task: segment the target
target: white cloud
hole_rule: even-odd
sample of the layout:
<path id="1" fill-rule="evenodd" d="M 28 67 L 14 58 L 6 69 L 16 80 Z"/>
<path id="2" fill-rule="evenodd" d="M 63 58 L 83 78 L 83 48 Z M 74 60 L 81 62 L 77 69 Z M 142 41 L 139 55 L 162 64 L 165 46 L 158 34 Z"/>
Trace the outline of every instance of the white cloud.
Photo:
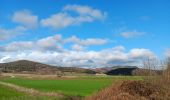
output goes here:
<path id="1" fill-rule="evenodd" d="M 56 65 L 60 66 L 64 66 L 71 67 L 69 66 L 80 67 L 101 67 L 117 65 L 137 65 L 141 64 L 142 59 L 147 57 L 151 57 L 155 56 L 154 53 L 147 49 L 140 48 L 142 49 L 136 48 L 129 50 L 131 51 L 126 52 L 125 48 L 122 46 L 116 46 L 112 48 L 105 49 L 98 51 L 88 50 L 84 50 L 85 47 L 81 45 L 77 44 L 73 44 L 70 49 L 68 48 L 63 48 L 65 43 L 63 41 L 67 40 L 66 39 L 62 39 L 60 35 L 54 35 L 56 36 L 51 36 L 46 38 L 40 39 L 36 41 L 14 42 L 7 45 L 3 46 L 0 47 L 0 62 L 6 62 L 23 59 L 36 61 L 44 63 Z M 82 40 L 78 38 L 77 38 L 74 40 Z M 62 47 L 56 48 L 59 45 L 60 46 Z M 87 40 L 89 39 L 84 39 Z"/>
<path id="2" fill-rule="evenodd" d="M 52 36 L 45 38 L 41 39 L 37 41 L 36 41 L 35 45 L 36 43 L 37 47 L 41 48 L 43 50 L 55 50 L 62 51 L 62 46 L 60 44 L 61 39 L 61 35 L 54 35 L 56 36 Z"/>
<path id="3" fill-rule="evenodd" d="M 36 41 L 23 41 L 13 42 L 9 44 L 4 46 L 0 46 L 0 51 L 5 52 L 13 52 L 28 51 L 34 50 L 45 51 L 62 51 L 63 49 L 61 45 L 61 35 L 53 35 L 55 36 L 51 36 L 41 39 L 40 39 Z"/>
<path id="4" fill-rule="evenodd" d="M 103 20 L 105 18 L 106 14 L 97 9 L 93 9 L 93 8 L 87 6 L 73 5 L 66 5 L 63 9 L 63 11 L 59 13 L 51 15 L 49 18 L 42 19 L 41 22 L 42 26 L 49 27 L 51 27 L 55 29 L 58 29 L 74 25 L 80 24 L 86 22 L 92 22 L 96 20 Z M 76 16 L 71 13 L 77 13 L 77 15 Z M 71 11 L 73 12 L 68 12 Z"/>
<path id="5" fill-rule="evenodd" d="M 144 49 L 140 48 L 142 49 L 137 48 L 139 49 L 134 49 L 130 50 L 129 55 L 130 58 L 137 59 L 147 58 L 154 57 L 154 54 L 148 49 Z"/>
<path id="6" fill-rule="evenodd" d="M 111 49 L 113 49 L 113 51 L 125 51 L 125 48 L 124 47 L 120 45 L 121 46 L 117 46 Z"/>
<path id="7" fill-rule="evenodd" d="M 80 41 L 80 43 L 79 44 L 87 46 L 90 45 L 101 45 L 107 43 L 107 40 L 105 39 L 96 39 L 91 38 L 84 40 Z"/>
<path id="8" fill-rule="evenodd" d="M 120 35 L 125 38 L 133 38 L 141 36 L 145 34 L 144 32 L 139 32 L 135 30 L 133 31 L 129 31 L 121 32 Z"/>
<path id="9" fill-rule="evenodd" d="M 1 56 L 0 63 L 3 63 L 7 61 L 8 63 L 8 61 L 11 57 L 7 55 L 6 55 L 2 57 Z"/>
<path id="10" fill-rule="evenodd" d="M 86 48 L 82 46 L 77 44 L 75 44 L 71 46 L 72 50 L 78 51 L 82 51 Z"/>
<path id="11" fill-rule="evenodd" d="M 108 42 L 106 39 L 93 38 L 81 39 L 75 36 L 69 37 L 64 39 L 63 40 L 61 35 L 57 34 L 57 35 L 47 37 L 34 41 L 22 41 L 9 43 L 9 44 L 4 46 L 0 46 L 0 51 L 7 52 L 13 52 L 18 51 L 16 52 L 23 51 L 37 50 L 44 51 L 50 51 L 63 52 L 64 50 L 62 46 L 68 43 L 71 43 L 72 44 L 71 48 L 74 50 L 79 51 L 84 50 L 87 46 L 98 45 L 102 45 Z"/>
<path id="12" fill-rule="evenodd" d="M 12 19 L 12 21 L 23 25 L 28 28 L 35 28 L 38 24 L 38 16 L 34 15 L 31 15 L 33 14 L 29 11 L 27 10 L 23 10 L 21 11 L 17 11 L 13 14 Z"/>
<path id="13" fill-rule="evenodd" d="M 89 16 L 93 18 L 100 19 L 104 19 L 106 17 L 106 13 L 104 13 L 97 9 L 94 9 L 88 6 L 74 5 L 67 5 L 62 9 L 65 11 L 71 11 L 76 12 L 82 16 Z"/>
<path id="14" fill-rule="evenodd" d="M 33 48 L 33 42 L 29 41 L 25 42 L 21 41 L 23 42 L 13 42 L 5 46 L 0 46 L 0 51 L 7 52 L 13 52 L 18 51 L 22 51 L 28 49 L 26 50 Z"/>
<path id="15" fill-rule="evenodd" d="M 166 49 L 164 54 L 166 57 L 170 57 L 170 49 Z"/>
<path id="16" fill-rule="evenodd" d="M 19 27 L 17 27 L 13 29 L 8 29 L 0 28 L 0 41 L 6 40 L 10 38 L 15 37 L 17 35 L 21 34 L 26 30 L 25 27 L 17 26 Z"/>
<path id="17" fill-rule="evenodd" d="M 72 37 L 65 39 L 66 44 L 68 42 L 72 42 L 79 45 L 84 46 L 97 45 L 102 45 L 107 43 L 109 41 L 107 39 L 93 38 L 84 39 L 80 39 L 75 36 L 72 36 Z"/>
<path id="18" fill-rule="evenodd" d="M 74 18 L 65 13 L 60 13 L 53 15 L 48 18 L 41 20 L 41 24 L 44 26 L 52 27 L 56 29 L 57 29 L 69 26 L 69 25 L 74 24 Z"/>

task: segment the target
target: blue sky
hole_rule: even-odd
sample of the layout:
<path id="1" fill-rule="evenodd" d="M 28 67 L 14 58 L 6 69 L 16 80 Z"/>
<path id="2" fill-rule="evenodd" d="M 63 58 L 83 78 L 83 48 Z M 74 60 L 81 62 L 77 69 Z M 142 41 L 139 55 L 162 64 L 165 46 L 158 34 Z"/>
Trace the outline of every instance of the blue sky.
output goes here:
<path id="1" fill-rule="evenodd" d="M 25 59 L 38 61 L 50 64 L 65 66 L 80 66 L 85 67 L 89 66 L 93 67 L 107 66 L 111 66 L 119 64 L 124 65 L 138 65 L 140 60 L 152 56 L 160 58 L 169 56 L 170 48 L 169 42 L 170 32 L 170 0 L 107 0 L 40 0 L 0 0 L 0 62 L 6 62 L 21 59 Z M 104 62 L 100 63 L 103 56 L 107 56 Z M 48 59 L 49 55 L 54 55 L 53 59 Z M 44 59 L 39 59 L 37 55 Z M 75 53 L 78 57 L 74 57 Z M 82 59 L 82 54 L 84 58 Z"/>

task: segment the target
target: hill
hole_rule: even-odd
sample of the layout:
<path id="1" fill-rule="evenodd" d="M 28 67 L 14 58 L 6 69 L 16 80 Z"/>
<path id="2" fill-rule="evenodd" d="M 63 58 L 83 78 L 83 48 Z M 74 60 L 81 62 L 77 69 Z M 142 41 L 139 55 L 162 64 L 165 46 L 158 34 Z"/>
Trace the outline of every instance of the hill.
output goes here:
<path id="1" fill-rule="evenodd" d="M 122 68 L 116 68 L 106 72 L 105 74 L 110 75 L 133 75 L 133 71 L 137 69 L 136 67 L 131 67 L 127 68 L 129 67 L 126 67 Z"/>
<path id="2" fill-rule="evenodd" d="M 25 73 L 40 74 L 57 74 L 72 73 L 82 73 L 91 74 L 95 74 L 95 72 L 91 70 L 82 68 L 70 67 L 61 67 L 55 66 L 44 64 L 37 62 L 25 60 L 20 60 L 16 61 L 7 63 L 1 63 L 0 66 L 0 71 L 6 73 Z"/>
<path id="3" fill-rule="evenodd" d="M 0 66 L 1 71 L 7 73 L 33 73 L 37 74 L 38 73 L 40 74 L 45 73 L 49 73 L 53 74 L 59 72 L 60 72 L 56 67 L 49 65 L 36 62 L 25 60 L 20 60 L 16 61 L 7 63 L 1 63 Z"/>
<path id="4" fill-rule="evenodd" d="M 97 68 L 93 70 L 96 71 L 98 73 L 104 73 L 108 75 L 132 75 L 133 71 L 134 70 L 139 68 L 135 66 L 112 66 L 114 67 L 109 67 Z"/>
<path id="5" fill-rule="evenodd" d="M 162 70 L 155 70 L 149 69 L 139 68 L 135 66 L 114 66 L 116 67 L 111 67 L 111 69 L 109 70 L 105 70 L 104 74 L 105 73 L 107 75 L 131 75 L 140 76 L 155 75 L 160 75 L 162 72 Z"/>

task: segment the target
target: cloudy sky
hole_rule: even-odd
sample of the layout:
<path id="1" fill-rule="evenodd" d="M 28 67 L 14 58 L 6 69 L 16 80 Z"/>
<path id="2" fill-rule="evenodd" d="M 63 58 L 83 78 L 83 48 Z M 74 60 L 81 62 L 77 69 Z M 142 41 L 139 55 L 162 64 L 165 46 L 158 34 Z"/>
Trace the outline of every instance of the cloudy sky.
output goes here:
<path id="1" fill-rule="evenodd" d="M 102 67 L 118 65 L 140 65 L 143 59 L 156 57 L 161 59 L 170 56 L 170 0 L 40 0 L 0 0 L 0 63 L 8 62 L 22 59 L 35 61 L 55 65 L 62 66 L 91 67 Z"/>

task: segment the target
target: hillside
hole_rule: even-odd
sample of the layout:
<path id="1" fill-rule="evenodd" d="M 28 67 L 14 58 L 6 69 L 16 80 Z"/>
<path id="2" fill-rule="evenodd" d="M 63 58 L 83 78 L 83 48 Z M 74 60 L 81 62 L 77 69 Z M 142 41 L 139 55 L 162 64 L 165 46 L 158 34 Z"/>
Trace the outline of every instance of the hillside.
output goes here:
<path id="1" fill-rule="evenodd" d="M 5 63 L 0 63 L 0 72 L 9 73 L 18 73 L 35 74 L 51 74 L 56 75 L 54 74 L 61 75 L 79 74 L 94 74 L 99 73 L 103 74 L 103 73 L 107 75 L 136 75 L 141 76 L 151 74 L 152 71 L 152 74 L 160 74 L 161 72 L 162 71 L 154 70 L 150 71 L 146 69 L 142 69 L 134 66 L 122 66 L 106 67 L 93 69 L 89 69 L 74 67 L 61 67 L 49 65 L 37 62 L 25 60 L 19 60 L 17 61 Z"/>
<path id="2" fill-rule="evenodd" d="M 53 66 L 45 64 L 44 64 L 37 62 L 25 60 L 18 60 L 20 61 L 16 61 L 7 63 L 1 63 L 0 66 L 0 71 L 6 73 L 26 73 L 41 74 L 57 74 L 72 73 L 82 73 L 91 74 L 95 74 L 95 72 L 91 70 L 82 68 L 70 67 L 61 67 Z"/>
<path id="3" fill-rule="evenodd" d="M 115 66 L 111 67 L 107 67 L 92 69 L 98 73 L 104 73 L 108 75 L 132 75 L 133 71 L 136 69 L 138 69 L 138 67 L 134 66 Z"/>
<path id="4" fill-rule="evenodd" d="M 139 76 L 154 75 L 160 75 L 162 72 L 162 70 L 150 70 L 152 69 L 148 70 L 150 69 L 139 68 L 135 66 L 114 66 L 116 67 L 112 67 L 108 70 L 109 69 L 102 71 L 107 75 L 132 75 Z M 102 69 L 104 69 L 103 67 Z"/>
<path id="5" fill-rule="evenodd" d="M 0 64 L 0 67 L 2 72 L 11 73 L 40 73 L 38 74 L 45 73 L 52 73 L 50 74 L 54 73 L 53 74 L 57 72 L 60 72 L 56 67 L 45 64 L 40 63 L 26 60 L 20 60 L 18 61 L 11 62 L 7 63 L 4 63 Z"/>
<path id="6" fill-rule="evenodd" d="M 138 68 L 133 67 L 135 68 L 131 67 L 128 67 L 130 68 L 126 67 L 124 68 L 116 68 L 106 72 L 105 74 L 110 75 L 133 75 L 133 71 L 137 69 Z"/>

